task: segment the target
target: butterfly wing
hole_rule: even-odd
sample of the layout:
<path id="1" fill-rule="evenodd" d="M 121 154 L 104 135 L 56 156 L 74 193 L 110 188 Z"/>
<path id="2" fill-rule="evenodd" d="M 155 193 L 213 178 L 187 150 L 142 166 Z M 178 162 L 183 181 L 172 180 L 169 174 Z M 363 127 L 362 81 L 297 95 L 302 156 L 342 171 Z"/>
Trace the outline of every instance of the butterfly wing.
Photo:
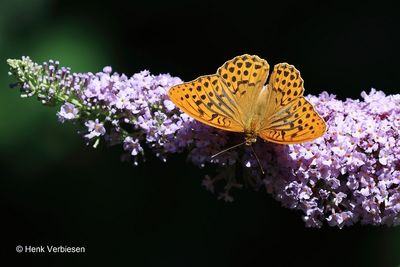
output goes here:
<path id="1" fill-rule="evenodd" d="M 284 144 L 292 144 L 310 141 L 323 135 L 326 130 L 326 126 L 325 122 L 314 109 L 311 103 L 306 100 L 303 95 L 304 90 L 303 81 L 298 70 L 294 66 L 284 63 L 282 63 L 275 66 L 270 78 L 265 98 L 267 108 L 264 119 L 260 128 L 259 136 L 268 141 Z"/>
<path id="2" fill-rule="evenodd" d="M 235 57 L 224 64 L 218 69 L 217 73 L 226 83 L 230 92 L 233 97 L 235 105 L 238 106 L 241 111 L 241 119 L 244 125 L 245 130 L 249 130 L 251 120 L 254 115 L 257 99 L 269 75 L 269 65 L 266 60 L 259 58 L 258 56 L 245 54 L 245 55 Z"/>
<path id="3" fill-rule="evenodd" d="M 201 122 L 214 127 L 225 130 L 239 132 L 243 131 L 243 127 L 240 118 L 240 110 L 234 103 L 232 97 L 229 93 L 229 90 L 223 80 L 217 75 L 201 76 L 193 81 L 173 86 L 168 92 L 169 98 L 184 112 L 193 118 Z"/>
<path id="4" fill-rule="evenodd" d="M 256 56 L 242 55 L 228 61 L 218 69 L 217 74 L 204 76 L 200 77 L 193 81 L 177 85 L 171 88 L 168 92 L 170 99 L 183 111 L 195 119 L 208 125 L 221 129 L 229 131 L 241 132 L 245 131 L 246 123 L 251 112 L 250 110 L 268 76 L 269 66 L 267 62 Z"/>

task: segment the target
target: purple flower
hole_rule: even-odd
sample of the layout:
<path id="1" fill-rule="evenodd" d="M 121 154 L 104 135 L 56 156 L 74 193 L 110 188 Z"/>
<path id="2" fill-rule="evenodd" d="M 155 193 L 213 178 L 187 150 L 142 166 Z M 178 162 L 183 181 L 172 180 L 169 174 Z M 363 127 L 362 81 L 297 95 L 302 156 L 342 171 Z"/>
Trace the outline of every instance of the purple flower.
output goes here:
<path id="1" fill-rule="evenodd" d="M 113 71 L 112 70 L 111 66 L 106 66 L 103 68 L 103 72 L 109 74 Z"/>
<path id="2" fill-rule="evenodd" d="M 79 109 L 74 106 L 73 104 L 67 102 L 63 105 L 62 105 L 60 110 L 57 114 L 59 121 L 63 123 L 66 121 L 64 120 L 71 120 L 76 119 L 79 112 Z"/>
<path id="3" fill-rule="evenodd" d="M 143 151 L 143 149 L 140 144 L 138 139 L 133 139 L 133 138 L 129 136 L 125 138 L 123 145 L 124 150 L 128 151 L 132 156 L 136 156 Z"/>
<path id="4" fill-rule="evenodd" d="M 101 136 L 105 134 L 106 133 L 106 129 L 104 127 L 102 123 L 100 123 L 98 119 L 95 119 L 95 121 L 91 120 L 87 120 L 89 121 L 85 122 L 85 126 L 87 127 L 88 134 L 87 134 L 84 136 L 88 139 L 92 139 L 92 138 Z"/>
<path id="5" fill-rule="evenodd" d="M 163 104 L 167 111 L 169 111 L 169 112 L 176 108 L 173 102 L 167 99 L 163 101 Z"/>

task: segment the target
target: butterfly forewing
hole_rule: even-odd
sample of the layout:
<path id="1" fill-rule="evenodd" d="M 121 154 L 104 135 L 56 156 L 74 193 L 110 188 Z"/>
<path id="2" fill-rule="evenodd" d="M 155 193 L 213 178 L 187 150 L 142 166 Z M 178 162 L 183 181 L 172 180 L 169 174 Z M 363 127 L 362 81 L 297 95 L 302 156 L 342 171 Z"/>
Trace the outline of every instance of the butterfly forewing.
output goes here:
<path id="1" fill-rule="evenodd" d="M 275 66 L 269 82 L 269 90 L 267 94 L 267 102 L 268 108 L 266 114 L 265 119 L 260 131 L 259 136 L 266 140 L 277 143 L 288 144 L 300 143 L 312 140 L 320 136 L 325 132 L 326 128 L 324 120 L 318 114 L 310 103 L 304 98 L 303 93 L 304 92 L 303 81 L 298 70 L 293 66 L 283 63 Z"/>
<path id="2" fill-rule="evenodd" d="M 269 74 L 269 64 L 264 60 L 257 56 L 247 55 L 238 56 L 228 61 L 218 69 L 217 73 L 225 82 L 235 99 L 237 107 L 238 105 L 243 113 L 242 121 L 245 122 L 252 116 L 252 108 L 254 107 L 254 103 L 265 83 Z"/>
<path id="3" fill-rule="evenodd" d="M 257 97 L 268 76 L 269 66 L 266 61 L 256 56 L 242 55 L 228 61 L 220 67 L 215 75 L 202 76 L 193 81 L 172 87 L 168 92 L 171 100 L 182 110 L 195 119 L 212 126 L 229 131 L 244 132 L 246 123 L 252 115 L 251 109 L 254 105 L 253 102 Z"/>
<path id="4" fill-rule="evenodd" d="M 214 127 L 230 131 L 243 132 L 243 127 L 240 118 L 241 112 L 233 100 L 231 94 L 224 83 L 218 75 L 211 75 L 207 76 L 203 76 L 193 81 L 177 85 L 171 88 L 168 92 L 170 99 L 182 110 L 190 116 L 197 120 Z"/>

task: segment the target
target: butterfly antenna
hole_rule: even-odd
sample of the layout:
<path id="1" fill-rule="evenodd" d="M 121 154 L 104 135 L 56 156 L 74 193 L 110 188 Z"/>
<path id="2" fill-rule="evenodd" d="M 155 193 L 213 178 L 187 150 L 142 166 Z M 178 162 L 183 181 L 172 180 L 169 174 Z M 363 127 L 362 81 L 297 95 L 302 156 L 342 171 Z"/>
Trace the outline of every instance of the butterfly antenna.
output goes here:
<path id="1" fill-rule="evenodd" d="M 243 143 L 238 144 L 223 150 L 211 156 L 211 159 L 217 157 L 217 156 L 222 154 L 230 150 L 240 146 L 244 144 L 245 144 L 245 142 L 241 142 Z"/>
<path id="2" fill-rule="evenodd" d="M 256 159 L 261 170 L 262 174 L 266 174 L 265 173 L 262 166 L 260 161 L 252 145 L 251 144 L 251 148 L 254 155 Z"/>

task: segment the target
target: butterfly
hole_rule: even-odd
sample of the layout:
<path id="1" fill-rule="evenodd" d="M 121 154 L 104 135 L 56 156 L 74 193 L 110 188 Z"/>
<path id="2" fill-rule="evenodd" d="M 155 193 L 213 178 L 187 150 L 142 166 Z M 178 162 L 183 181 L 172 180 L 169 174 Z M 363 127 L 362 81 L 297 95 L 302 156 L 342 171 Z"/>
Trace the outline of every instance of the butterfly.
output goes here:
<path id="1" fill-rule="evenodd" d="M 272 142 L 282 144 L 296 144 L 311 141 L 323 135 L 326 130 L 326 124 L 324 120 L 315 110 L 312 104 L 303 97 L 304 83 L 299 71 L 292 65 L 282 63 L 275 65 L 267 85 L 266 82 L 269 75 L 269 65 L 267 61 L 255 55 L 244 54 L 227 61 L 218 69 L 216 74 L 202 76 L 192 81 L 176 85 L 169 89 L 168 95 L 172 102 L 184 112 L 196 120 L 211 126 L 228 131 L 244 133 L 244 143 L 249 146 L 257 141 L 257 137 Z"/>

